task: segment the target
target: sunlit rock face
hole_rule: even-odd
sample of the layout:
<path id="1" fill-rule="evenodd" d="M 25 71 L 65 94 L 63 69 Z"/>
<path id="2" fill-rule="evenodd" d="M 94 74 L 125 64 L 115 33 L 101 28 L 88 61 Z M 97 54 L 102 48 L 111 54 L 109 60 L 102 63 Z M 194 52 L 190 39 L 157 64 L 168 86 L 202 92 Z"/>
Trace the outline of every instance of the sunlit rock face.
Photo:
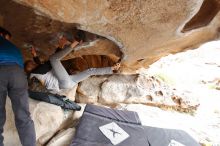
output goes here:
<path id="1" fill-rule="evenodd" d="M 67 0 L 63 1 L 57 0 L 50 1 L 40 0 L 15 0 L 14 1 L 1 0 L 0 22 L 14 34 L 14 40 L 21 48 L 24 42 L 31 42 L 40 48 L 42 54 L 47 56 L 53 52 L 55 47 L 51 40 L 56 33 L 62 31 L 71 31 L 74 26 L 87 31 L 103 36 L 117 45 L 122 52 L 123 71 L 132 72 L 136 69 L 145 66 L 145 67 L 162 57 L 170 53 L 175 53 L 212 39 L 218 37 L 218 31 L 220 18 L 219 9 L 219 0 L 160 0 L 142 0 L 138 1 L 126 0 L 99 0 L 91 1 L 87 0 L 79 1 Z M 25 50 L 25 56 L 30 57 Z M 92 52 L 91 56 L 97 53 Z"/>
<path id="2" fill-rule="evenodd" d="M 125 103 L 129 104 L 134 103 L 156 106 L 163 108 L 171 108 L 176 110 L 188 112 L 192 112 L 198 108 L 199 104 L 198 96 L 193 96 L 193 94 L 183 92 L 180 90 L 174 89 L 169 86 L 165 83 L 159 78 L 144 74 L 142 75 L 116 75 L 100 77 L 92 77 L 80 83 L 77 90 L 77 94 L 76 101 L 84 103 L 100 103 L 104 105 L 116 105 L 120 103 Z"/>

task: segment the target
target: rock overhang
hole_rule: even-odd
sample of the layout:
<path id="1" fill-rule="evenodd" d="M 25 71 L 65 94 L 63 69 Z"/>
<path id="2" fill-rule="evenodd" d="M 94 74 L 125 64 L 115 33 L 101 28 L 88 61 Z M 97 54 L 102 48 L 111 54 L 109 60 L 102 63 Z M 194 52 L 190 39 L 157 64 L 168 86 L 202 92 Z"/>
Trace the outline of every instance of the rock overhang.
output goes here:
<path id="1" fill-rule="evenodd" d="M 125 72 L 132 72 L 141 67 L 146 67 L 163 56 L 165 56 L 171 53 L 176 53 L 193 47 L 201 43 L 214 39 L 218 36 L 218 29 L 220 25 L 218 0 L 213 0 L 209 1 L 205 0 L 177 0 L 169 0 L 165 1 L 161 0 L 148 0 L 132 1 L 128 0 L 124 1 L 107 0 L 87 1 L 60 1 L 56 0 L 52 1 L 46 1 L 40 0 L 36 1 L 30 0 L 14 0 L 20 4 L 3 0 L 4 7 L 0 12 L 3 16 L 3 22 L 5 27 L 15 32 L 16 41 L 19 46 L 21 46 L 20 42 L 30 40 L 28 41 L 33 41 L 46 52 L 52 52 L 53 48 L 49 43 L 51 36 L 58 31 L 67 31 L 73 27 L 103 36 L 117 45 L 123 54 L 122 57 L 122 70 Z M 14 16 L 14 11 L 13 13 L 7 10 L 8 7 L 23 13 L 16 13 L 17 16 L 14 21 L 10 21 L 5 16 L 10 17 Z M 201 19 L 202 14 L 206 13 L 214 7 L 213 13 Z M 17 22 L 22 24 L 18 24 L 18 29 L 13 25 Z M 200 19 L 194 20 L 198 15 Z"/>

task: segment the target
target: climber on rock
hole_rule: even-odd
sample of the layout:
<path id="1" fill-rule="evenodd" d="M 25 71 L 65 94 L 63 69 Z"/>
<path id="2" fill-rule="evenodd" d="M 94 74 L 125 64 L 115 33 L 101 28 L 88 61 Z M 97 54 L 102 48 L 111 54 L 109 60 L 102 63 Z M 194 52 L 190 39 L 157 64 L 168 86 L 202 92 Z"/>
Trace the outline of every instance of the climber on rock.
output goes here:
<path id="1" fill-rule="evenodd" d="M 31 118 L 29 110 L 28 94 L 27 87 L 27 81 L 26 76 L 23 70 L 23 59 L 21 53 L 17 47 L 13 44 L 10 41 L 11 36 L 10 32 L 9 32 L 3 28 L 0 27 L 0 146 L 3 146 L 3 139 L 4 139 L 2 135 L 3 131 L 3 127 L 5 123 L 6 119 L 6 112 L 5 110 L 6 98 L 8 95 L 10 99 L 12 104 L 12 108 L 14 113 L 15 119 L 15 123 L 19 136 L 22 145 L 25 146 L 35 146 L 36 144 L 36 136 L 35 131 L 34 124 Z"/>
<path id="2" fill-rule="evenodd" d="M 60 47 L 59 46 L 60 49 L 54 54 L 50 56 L 49 61 L 42 63 L 39 59 L 37 55 L 36 51 L 34 47 L 31 49 L 31 54 L 33 55 L 34 59 L 35 62 L 31 61 L 26 61 L 25 66 L 25 68 L 26 72 L 30 74 L 30 78 L 35 77 L 44 84 L 45 87 L 51 92 L 59 93 L 60 89 L 69 89 L 73 88 L 76 84 L 84 80 L 93 75 L 100 75 L 111 74 L 116 70 L 120 69 L 120 64 L 118 63 L 111 67 L 97 68 L 91 68 L 84 71 L 80 73 L 73 75 L 69 75 L 65 68 L 64 67 L 61 62 L 62 57 L 63 58 L 72 51 L 80 48 L 80 44 L 82 43 L 82 38 L 77 38 L 72 42 L 68 41 L 66 37 L 62 35 L 59 39 L 58 43 Z"/>

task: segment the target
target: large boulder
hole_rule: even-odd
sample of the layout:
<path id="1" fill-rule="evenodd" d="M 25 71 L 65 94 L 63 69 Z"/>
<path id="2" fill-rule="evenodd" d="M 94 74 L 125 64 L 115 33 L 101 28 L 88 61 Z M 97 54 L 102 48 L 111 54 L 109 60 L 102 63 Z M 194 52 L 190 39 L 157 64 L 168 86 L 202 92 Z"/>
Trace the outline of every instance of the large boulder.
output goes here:
<path id="1" fill-rule="evenodd" d="M 198 97 L 192 94 L 177 90 L 171 87 L 164 82 L 160 79 L 153 76 L 150 76 L 146 74 L 140 75 L 114 75 L 107 77 L 98 78 L 96 77 L 92 77 L 86 80 L 81 83 L 77 90 L 78 93 L 77 100 L 81 102 L 88 103 L 95 103 L 97 102 L 106 105 L 114 105 L 120 103 L 139 103 L 156 106 L 167 108 L 173 108 L 177 110 L 184 111 L 188 111 L 194 110 L 199 106 L 199 102 Z"/>
<path id="2" fill-rule="evenodd" d="M 77 91 L 77 94 L 76 101 L 83 103 L 96 103 L 98 102 L 98 98 L 100 90 L 100 85 L 107 80 L 107 77 L 100 76 L 98 77 L 94 76 L 90 78 L 86 80 L 85 80 L 79 84 Z"/>
<path id="3" fill-rule="evenodd" d="M 100 102 L 104 104 L 121 103 L 139 103 L 156 106 L 163 107 L 172 107 L 178 110 L 192 109 L 196 109 L 199 105 L 199 102 L 198 97 L 182 92 L 174 89 L 169 86 L 161 80 L 158 78 L 153 77 L 155 76 L 143 75 L 135 75 L 131 76 L 111 76 L 107 81 L 102 84 L 99 100 Z"/>
<path id="4" fill-rule="evenodd" d="M 75 101 L 76 96 L 76 92 L 78 85 L 77 83 L 73 88 L 67 89 L 61 89 L 59 93 L 61 95 L 63 95 L 70 99 L 70 100 Z"/>

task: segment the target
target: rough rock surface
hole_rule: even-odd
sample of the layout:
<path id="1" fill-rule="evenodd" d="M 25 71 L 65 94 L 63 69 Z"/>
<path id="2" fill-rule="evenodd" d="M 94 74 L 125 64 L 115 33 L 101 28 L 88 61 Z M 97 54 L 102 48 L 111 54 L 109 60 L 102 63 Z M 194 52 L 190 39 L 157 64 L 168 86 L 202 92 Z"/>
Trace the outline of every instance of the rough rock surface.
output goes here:
<path id="1" fill-rule="evenodd" d="M 99 78 L 97 77 L 92 77 L 82 82 L 77 89 L 78 95 L 77 101 L 88 103 L 95 103 L 97 102 L 102 104 L 113 105 L 119 103 L 139 103 L 156 106 L 163 107 L 170 107 L 179 110 L 191 110 L 195 109 L 199 106 L 199 102 L 198 97 L 194 96 L 190 93 L 186 93 L 173 89 L 167 85 L 161 80 L 155 78 L 155 77 L 147 75 L 113 75 L 109 77 L 103 77 Z"/>
<path id="2" fill-rule="evenodd" d="M 62 95 L 64 95 L 70 99 L 70 100 L 75 101 L 76 92 L 78 85 L 76 85 L 71 89 L 62 89 L 59 94 Z"/>
<path id="3" fill-rule="evenodd" d="M 94 51 L 96 55 L 105 55 L 111 58 L 112 60 L 117 62 L 118 60 L 121 56 L 122 55 L 116 44 L 114 44 L 110 41 L 106 39 L 97 39 L 97 40 L 90 42 L 87 44 L 81 47 L 80 48 L 80 49 L 74 52 L 69 54 L 69 55 L 64 58 L 66 60 L 82 56 L 83 53 L 84 57 L 86 55 L 90 55 L 94 53 Z"/>
<path id="4" fill-rule="evenodd" d="M 97 77 L 94 76 L 94 77 L 88 79 L 80 83 L 77 90 L 77 94 L 76 101 L 80 102 L 81 103 L 97 103 L 99 99 L 98 98 L 100 90 L 100 84 L 102 84 L 105 80 L 109 79 L 108 78 L 104 76 L 103 78 L 103 76 Z"/>
<path id="5" fill-rule="evenodd" d="M 64 112 L 60 107 L 50 104 L 42 102 L 40 102 L 30 99 L 30 109 L 32 118 L 35 124 L 37 142 L 42 145 L 48 141 L 61 127 L 62 126 L 64 126 L 68 119 L 71 118 L 73 113 L 71 112 L 64 113 Z M 11 145 L 17 146 L 21 145 L 18 136 L 14 123 L 13 113 L 11 108 L 11 104 L 8 99 L 6 106 L 7 116 L 6 124 L 4 128 L 5 130 L 4 135 L 5 139 L 4 142 L 6 146 L 13 146 Z"/>
<path id="6" fill-rule="evenodd" d="M 71 31 L 74 26 L 76 26 L 81 29 L 103 36 L 116 43 L 120 48 L 123 53 L 123 63 L 122 70 L 129 72 L 134 72 L 135 69 L 145 66 L 145 67 L 161 57 L 171 53 L 175 53 L 212 39 L 218 37 L 218 29 L 220 25 L 219 0 L 165 0 L 141 0 L 137 1 L 127 0 L 99 0 L 91 1 L 87 0 L 81 1 L 77 1 L 67 0 L 63 1 L 57 0 L 50 1 L 38 0 L 13 0 L 16 2 L 5 0 L 1 0 L 0 22 L 14 34 L 14 40 L 21 48 L 24 42 L 30 42 L 38 46 L 42 53 L 51 54 L 55 48 L 51 44 L 51 39 L 57 32 L 64 31 Z M 20 12 L 15 17 L 14 16 L 14 12 Z M 27 51 L 23 50 L 27 57 L 28 57 Z M 97 54 L 93 50 L 92 55 Z M 185 33 L 182 33 L 183 27 Z M 183 26 L 187 23 L 186 27 Z"/>
<path id="7" fill-rule="evenodd" d="M 50 141 L 46 146 L 69 146 L 71 143 L 72 139 L 74 136 L 75 132 L 75 128 L 69 128 L 66 130 L 64 130 L 60 132 L 51 140 Z"/>

